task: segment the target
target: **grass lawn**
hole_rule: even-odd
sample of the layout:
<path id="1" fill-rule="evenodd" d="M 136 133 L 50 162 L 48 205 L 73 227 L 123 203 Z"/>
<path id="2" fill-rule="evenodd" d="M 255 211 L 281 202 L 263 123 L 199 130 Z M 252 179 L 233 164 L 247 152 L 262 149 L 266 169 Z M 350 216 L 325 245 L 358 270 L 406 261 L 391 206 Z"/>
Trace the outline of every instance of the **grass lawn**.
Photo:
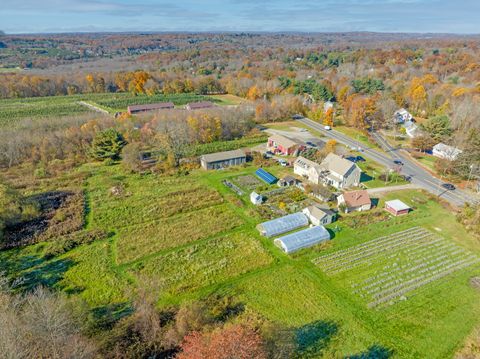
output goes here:
<path id="1" fill-rule="evenodd" d="M 426 154 L 422 156 L 417 158 L 416 156 L 415 160 L 416 160 L 432 171 L 435 172 L 435 163 L 437 159 L 436 157 Z"/>
<path id="2" fill-rule="evenodd" d="M 363 132 L 354 128 L 345 126 L 335 126 L 333 129 L 338 131 L 352 138 L 353 139 L 358 141 L 370 148 L 381 150 L 381 148 L 375 143 L 371 141 L 370 140 Z"/>
<path id="3" fill-rule="evenodd" d="M 368 188 L 375 188 L 400 185 L 407 184 L 408 182 L 404 180 L 402 176 L 394 172 L 388 174 L 388 181 L 383 180 L 378 177 L 386 172 L 386 168 L 371 159 L 365 158 L 365 162 L 357 162 L 357 164 L 363 172 L 361 177 L 361 181 L 364 186 Z M 359 153 L 360 157 L 363 154 Z"/>
<path id="4" fill-rule="evenodd" d="M 259 213 L 250 202 L 248 189 L 241 197 L 221 182 L 226 178 L 247 186 L 256 168 L 252 165 L 217 171 L 194 170 L 187 176 L 131 175 L 117 165 L 89 164 L 79 170 L 91 176 L 79 176 L 80 186 L 84 189 L 88 203 L 87 229 L 104 228 L 112 233 L 110 238 L 79 247 L 48 260 L 43 257 L 44 243 L 18 249 L 0 252 L 0 269 L 12 278 L 21 277 L 28 288 L 38 283 L 65 291 L 69 295 L 82 297 L 93 309 L 130 302 L 139 287 L 146 287 L 150 292 L 158 294 L 158 306 L 162 308 L 215 293 L 235 296 L 245 307 L 295 331 L 299 347 L 298 357 L 318 357 L 333 358 L 355 355 L 378 358 L 378 353 L 393 353 L 394 358 L 450 358 L 474 327 L 479 324 L 480 306 L 480 293 L 468 284 L 469 277 L 480 274 L 480 265 L 474 265 L 456 271 L 408 292 L 405 300 L 398 300 L 375 307 L 369 307 L 370 297 L 362 297 L 355 286 L 374 276 L 390 276 L 395 266 L 409 267 L 411 260 L 421 263 L 423 256 L 435 256 L 440 263 L 443 247 L 436 247 L 431 251 L 422 252 L 426 247 L 402 246 L 372 255 L 371 261 L 337 273 L 330 272 L 315 261 L 319 257 L 337 254 L 383 236 L 418 227 L 440 239 L 439 244 L 452 249 L 444 258 L 456 260 L 465 254 L 480 256 L 480 245 L 455 219 L 454 215 L 421 190 L 412 190 L 383 194 L 377 198 L 378 207 L 369 213 L 346 214 L 329 227 L 335 235 L 329 243 L 302 250 L 290 257 L 273 245 L 273 239 L 262 238 L 254 227 L 262 221 Z M 382 210 L 384 201 L 399 198 L 414 209 L 407 216 L 391 217 Z M 282 174 L 286 169 L 277 165 L 264 168 L 276 175 Z M 120 188 L 120 195 L 112 195 L 111 187 Z M 430 268 L 434 265 L 426 258 L 425 262 Z M 345 267 L 355 262 L 353 258 Z"/>
<path id="5" fill-rule="evenodd" d="M 211 98 L 219 100 L 221 105 L 238 105 L 247 101 L 246 99 L 241 97 L 229 94 L 225 94 L 221 95 L 210 95 Z"/>

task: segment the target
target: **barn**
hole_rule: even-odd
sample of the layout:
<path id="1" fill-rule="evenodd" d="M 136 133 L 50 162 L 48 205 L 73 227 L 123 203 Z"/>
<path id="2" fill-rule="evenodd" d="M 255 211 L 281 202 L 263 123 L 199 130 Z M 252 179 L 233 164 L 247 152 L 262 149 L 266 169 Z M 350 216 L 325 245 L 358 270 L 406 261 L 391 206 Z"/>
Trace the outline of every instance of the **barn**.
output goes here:
<path id="1" fill-rule="evenodd" d="M 309 222 L 307 217 L 303 213 L 300 212 L 274 219 L 260 224 L 257 227 L 261 235 L 268 237 L 272 237 L 278 235 L 294 230 L 298 228 L 307 226 Z"/>
<path id="2" fill-rule="evenodd" d="M 152 111 L 160 110 L 173 109 L 175 107 L 173 102 L 162 102 L 160 103 L 149 104 L 141 105 L 132 105 L 127 107 L 127 111 L 129 115 L 145 112 Z"/>
<path id="3" fill-rule="evenodd" d="M 393 215 L 396 216 L 408 214 L 411 209 L 412 208 L 403 202 L 397 199 L 389 201 L 385 201 L 385 209 Z"/>
<path id="4" fill-rule="evenodd" d="M 203 109 L 207 109 L 215 107 L 215 106 L 212 102 L 208 101 L 203 101 L 199 102 L 189 103 L 184 107 L 189 111 Z"/>
<path id="5" fill-rule="evenodd" d="M 310 228 L 306 229 L 275 239 L 274 243 L 288 254 L 299 250 L 305 248 L 324 242 L 330 239 L 330 235 L 324 226 L 315 226 Z"/>
<path id="6" fill-rule="evenodd" d="M 200 157 L 201 166 L 206 170 L 225 168 L 231 166 L 240 165 L 246 163 L 246 157 L 245 153 L 241 150 L 232 150 L 234 151 L 219 152 L 217 153 L 207 154 Z"/>

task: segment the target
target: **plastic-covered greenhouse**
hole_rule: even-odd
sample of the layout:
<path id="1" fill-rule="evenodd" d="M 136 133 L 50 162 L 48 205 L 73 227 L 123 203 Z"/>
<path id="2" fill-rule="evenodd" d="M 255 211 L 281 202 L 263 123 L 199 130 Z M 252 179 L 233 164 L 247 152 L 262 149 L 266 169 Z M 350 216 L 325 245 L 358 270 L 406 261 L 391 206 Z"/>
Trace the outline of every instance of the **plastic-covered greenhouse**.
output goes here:
<path id="1" fill-rule="evenodd" d="M 281 248 L 287 253 L 291 253 L 298 250 L 326 241 L 330 239 L 330 235 L 328 231 L 322 226 L 317 226 L 303 230 L 278 238 L 274 240 L 274 243 Z"/>
<path id="2" fill-rule="evenodd" d="M 288 232 L 301 227 L 308 225 L 308 219 L 303 213 L 300 212 L 292 214 L 272 220 L 259 224 L 257 227 L 261 234 L 267 237 L 271 237 L 277 235 Z"/>

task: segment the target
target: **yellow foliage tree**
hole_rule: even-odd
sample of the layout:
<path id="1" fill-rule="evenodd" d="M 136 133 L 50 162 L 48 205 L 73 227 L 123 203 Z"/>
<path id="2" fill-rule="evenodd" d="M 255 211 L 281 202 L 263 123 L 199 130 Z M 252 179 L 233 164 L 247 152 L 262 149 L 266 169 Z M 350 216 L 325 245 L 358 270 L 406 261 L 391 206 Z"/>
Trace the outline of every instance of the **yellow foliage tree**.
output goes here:
<path id="1" fill-rule="evenodd" d="M 255 100 L 260 98 L 261 96 L 261 95 L 260 91 L 256 85 L 255 85 L 251 87 L 250 87 L 247 93 L 246 97 L 250 100 Z"/>
<path id="2" fill-rule="evenodd" d="M 323 123 L 324 125 L 328 126 L 333 127 L 333 117 L 334 111 L 333 113 L 333 108 L 328 108 L 324 116 Z"/>
<path id="3" fill-rule="evenodd" d="M 328 153 L 333 153 L 335 152 L 336 144 L 337 146 L 337 141 L 333 139 L 329 139 L 331 140 L 328 140 L 325 146 L 325 151 Z"/>

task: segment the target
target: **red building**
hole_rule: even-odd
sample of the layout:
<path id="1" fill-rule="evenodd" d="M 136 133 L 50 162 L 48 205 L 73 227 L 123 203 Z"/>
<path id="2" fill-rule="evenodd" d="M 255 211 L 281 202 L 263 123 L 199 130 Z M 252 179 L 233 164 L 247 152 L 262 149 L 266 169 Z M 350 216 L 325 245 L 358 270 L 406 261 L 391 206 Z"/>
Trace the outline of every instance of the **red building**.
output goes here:
<path id="1" fill-rule="evenodd" d="M 275 134 L 268 138 L 267 149 L 275 154 L 283 155 L 287 156 L 288 155 L 298 155 L 299 152 L 305 149 L 306 146 L 302 142 L 292 139 L 286 137 L 281 135 Z"/>
<path id="2" fill-rule="evenodd" d="M 162 110 L 170 109 L 174 109 L 174 104 L 171 102 L 161 102 L 163 103 L 159 103 L 140 105 L 134 105 L 128 106 L 127 110 L 128 114 L 132 115 L 133 114 L 151 111 Z"/>
<path id="3" fill-rule="evenodd" d="M 404 215 L 408 214 L 411 209 L 408 205 L 397 199 L 395 200 L 385 202 L 385 209 L 393 215 L 395 216 Z"/>

